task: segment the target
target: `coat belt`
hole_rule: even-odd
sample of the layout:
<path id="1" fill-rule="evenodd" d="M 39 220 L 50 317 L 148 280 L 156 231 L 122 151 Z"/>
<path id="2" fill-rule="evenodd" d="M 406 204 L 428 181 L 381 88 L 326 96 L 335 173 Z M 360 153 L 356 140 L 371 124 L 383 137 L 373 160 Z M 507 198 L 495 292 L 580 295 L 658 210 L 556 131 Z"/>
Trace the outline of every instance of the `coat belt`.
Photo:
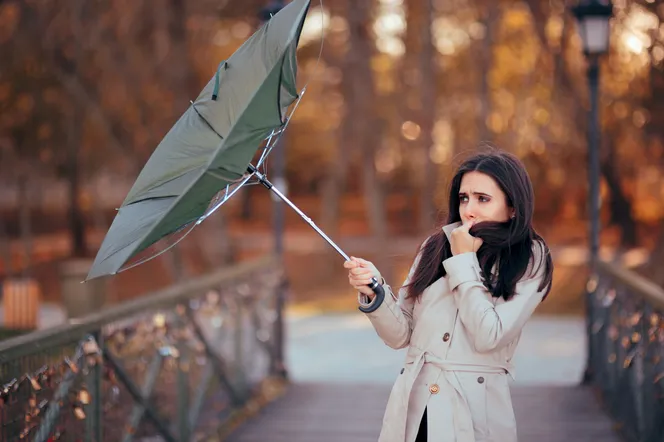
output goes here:
<path id="1" fill-rule="evenodd" d="M 412 367 L 409 371 L 403 396 L 405 402 L 403 410 L 408 410 L 408 404 L 413 385 L 425 364 L 432 364 L 441 370 L 441 376 L 452 388 L 454 392 L 451 399 L 453 411 L 454 433 L 449 435 L 451 442 L 475 442 L 471 410 L 455 372 L 490 373 L 498 374 L 511 373 L 511 365 L 491 365 L 473 364 L 450 360 L 441 359 L 427 352 L 422 352 L 414 358 Z"/>

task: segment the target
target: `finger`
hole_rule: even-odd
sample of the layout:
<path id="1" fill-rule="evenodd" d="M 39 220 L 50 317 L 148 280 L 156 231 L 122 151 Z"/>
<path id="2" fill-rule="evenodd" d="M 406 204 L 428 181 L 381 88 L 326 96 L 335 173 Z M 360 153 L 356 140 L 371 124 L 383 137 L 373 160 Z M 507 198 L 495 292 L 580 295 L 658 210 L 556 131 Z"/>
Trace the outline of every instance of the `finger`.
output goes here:
<path id="1" fill-rule="evenodd" d="M 361 272 L 363 273 L 356 274 L 352 274 L 352 279 L 355 281 L 362 282 L 369 281 L 369 283 L 373 277 L 374 279 L 374 275 L 371 273 L 365 272 Z"/>
<path id="2" fill-rule="evenodd" d="M 354 260 L 359 264 L 357 265 L 363 266 L 370 265 L 372 264 L 368 261 L 364 259 L 360 258 L 354 258 Z"/>
<path id="3" fill-rule="evenodd" d="M 475 224 L 476 220 L 470 220 L 468 221 L 467 221 L 462 224 L 463 230 L 468 231 L 472 228 L 473 225 Z"/>
<path id="4" fill-rule="evenodd" d="M 457 234 L 468 233 L 470 228 L 470 227 L 465 224 L 462 224 L 462 225 L 456 228 L 452 231 L 452 234 Z"/>
<path id="5" fill-rule="evenodd" d="M 369 273 L 362 273 L 357 275 L 353 275 L 353 280 L 358 282 L 365 283 L 363 282 L 369 283 L 373 277 L 373 275 Z"/>

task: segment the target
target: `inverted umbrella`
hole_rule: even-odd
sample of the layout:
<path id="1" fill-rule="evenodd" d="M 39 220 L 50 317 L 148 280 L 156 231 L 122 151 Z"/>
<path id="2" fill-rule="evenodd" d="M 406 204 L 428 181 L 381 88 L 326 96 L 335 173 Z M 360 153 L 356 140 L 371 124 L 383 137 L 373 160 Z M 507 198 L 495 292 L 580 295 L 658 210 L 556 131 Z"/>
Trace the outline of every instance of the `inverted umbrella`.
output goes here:
<path id="1" fill-rule="evenodd" d="M 289 200 L 271 184 L 259 169 L 290 121 L 285 114 L 289 106 L 305 93 L 298 94 L 296 87 L 297 65 L 295 52 L 311 0 L 293 0 L 269 20 L 228 59 L 220 64 L 214 76 L 160 143 L 140 173 L 121 206 L 100 248 L 86 279 L 91 279 L 125 270 L 155 257 L 149 250 L 158 242 L 171 241 L 169 249 L 225 202 L 243 185 L 255 178 L 295 210 L 330 244 L 346 259 L 351 259 Z M 256 166 L 250 164 L 266 139 L 265 147 Z M 378 296 L 383 296 L 382 288 L 374 278 L 371 285 Z"/>

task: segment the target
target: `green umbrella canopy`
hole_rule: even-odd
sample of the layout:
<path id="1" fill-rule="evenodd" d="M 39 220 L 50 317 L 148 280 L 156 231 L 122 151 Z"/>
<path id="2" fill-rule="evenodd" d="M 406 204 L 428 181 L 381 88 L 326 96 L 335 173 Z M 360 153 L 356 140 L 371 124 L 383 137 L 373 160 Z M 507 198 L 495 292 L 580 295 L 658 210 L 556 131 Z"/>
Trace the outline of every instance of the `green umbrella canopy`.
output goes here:
<path id="1" fill-rule="evenodd" d="M 297 63 L 296 50 L 310 0 L 293 0 L 273 17 L 250 38 L 227 60 L 219 65 L 218 70 L 193 103 L 170 130 L 154 151 L 123 202 L 100 248 L 86 280 L 119 272 L 133 258 L 153 244 L 195 222 L 204 215 L 214 196 L 228 185 L 242 179 L 250 162 L 263 141 L 271 132 L 283 125 L 286 110 L 298 97 L 296 86 Z"/>

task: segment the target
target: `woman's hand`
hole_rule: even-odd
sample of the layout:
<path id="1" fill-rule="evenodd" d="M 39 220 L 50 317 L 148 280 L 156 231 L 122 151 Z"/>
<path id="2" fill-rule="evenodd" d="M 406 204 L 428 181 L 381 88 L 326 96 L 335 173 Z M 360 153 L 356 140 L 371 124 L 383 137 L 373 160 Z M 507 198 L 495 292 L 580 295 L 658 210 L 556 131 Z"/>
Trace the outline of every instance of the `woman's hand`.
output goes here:
<path id="1" fill-rule="evenodd" d="M 450 239 L 450 243 L 452 254 L 455 255 L 472 252 L 477 252 L 483 243 L 483 239 L 472 236 L 469 232 L 470 228 L 476 223 L 470 222 L 458 227 L 451 232 Z"/>
<path id="2" fill-rule="evenodd" d="M 380 283 L 382 279 L 380 273 L 372 263 L 361 258 L 351 257 L 351 261 L 344 261 L 344 268 L 349 269 L 348 277 L 350 285 L 355 289 L 365 295 L 369 296 L 370 300 L 374 298 L 374 291 L 367 285 L 371 283 L 371 279 L 374 278 Z"/>

